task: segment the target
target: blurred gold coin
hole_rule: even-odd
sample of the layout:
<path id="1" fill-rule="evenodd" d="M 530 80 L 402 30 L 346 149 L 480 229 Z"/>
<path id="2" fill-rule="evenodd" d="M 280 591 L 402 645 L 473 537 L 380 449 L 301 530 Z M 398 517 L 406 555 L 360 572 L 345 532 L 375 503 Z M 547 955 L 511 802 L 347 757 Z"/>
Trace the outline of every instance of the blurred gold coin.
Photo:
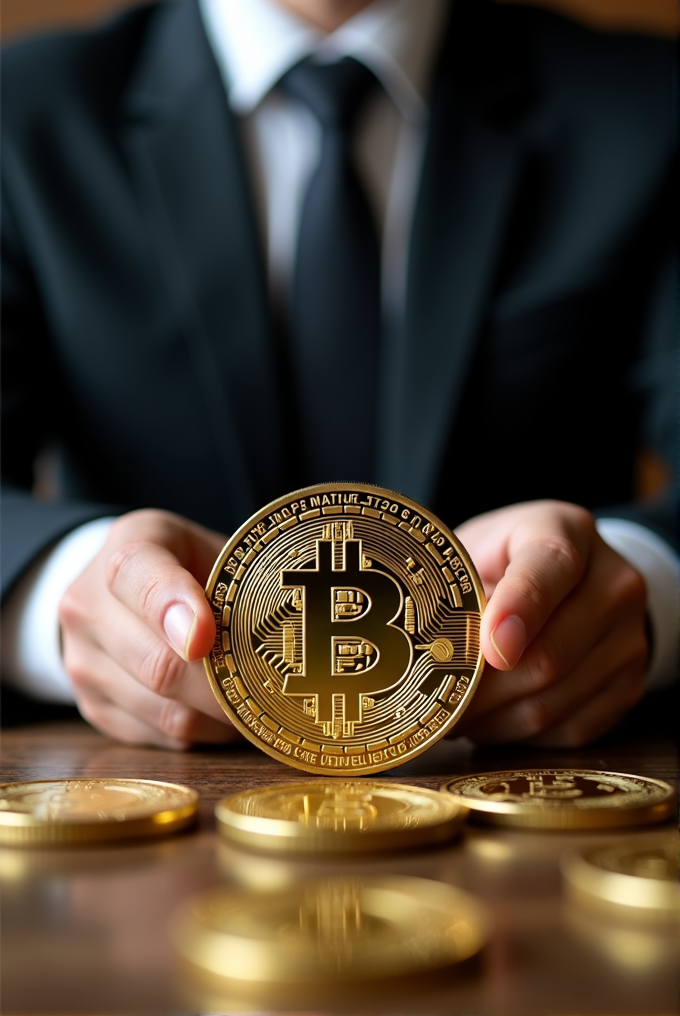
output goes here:
<path id="1" fill-rule="evenodd" d="M 233 842 L 267 851 L 317 853 L 348 853 L 402 849 L 444 842 L 458 833 L 468 810 L 436 791 L 394 783 L 359 780 L 319 780 L 269 787 L 239 793 L 218 803 L 215 810 L 220 831 Z"/>
<path id="2" fill-rule="evenodd" d="M 632 775 L 589 770 L 563 769 L 536 769 L 487 773 L 456 778 L 443 785 L 441 789 L 452 795 L 457 803 L 470 809 L 472 818 L 495 825 L 551 830 L 582 829 L 600 829 L 654 823 L 668 818 L 675 809 L 675 795 L 672 787 L 663 781 Z"/>
<path id="3" fill-rule="evenodd" d="M 163 835 L 177 831 L 194 822 L 197 816 L 199 797 L 195 790 L 179 785 L 148 780 L 115 778 L 73 778 L 0 784 L 0 844 L 15 846 L 83 844 L 131 838 Z"/>
<path id="4" fill-rule="evenodd" d="M 489 922 L 484 909 L 473 896 L 447 885 L 417 878 L 376 876 L 363 878 L 336 877 L 307 882 L 282 891 L 265 893 L 235 893 L 223 887 L 203 894 L 185 904 L 173 920 L 172 933 L 176 948 L 198 970 L 232 981 L 288 985 L 319 984 L 380 979 L 440 968 L 465 960 L 480 950 L 489 935 Z"/>
<path id="5" fill-rule="evenodd" d="M 381 772 L 415 757 L 450 730 L 465 711 L 481 677 L 480 620 L 485 601 L 483 587 L 466 552 L 451 531 L 422 506 L 396 493 L 368 485 L 332 483 L 299 490 L 265 507 L 242 526 L 225 547 L 215 565 L 205 590 L 216 620 L 216 639 L 204 665 L 215 696 L 235 726 L 260 748 L 278 760 L 313 774 L 343 777 Z"/>
<path id="6" fill-rule="evenodd" d="M 628 842 L 597 846 L 565 855 L 561 861 L 562 874 L 569 887 L 580 893 L 611 904 L 644 910 L 680 915 L 680 886 L 678 882 L 677 844 L 670 841 L 643 844 Z"/>

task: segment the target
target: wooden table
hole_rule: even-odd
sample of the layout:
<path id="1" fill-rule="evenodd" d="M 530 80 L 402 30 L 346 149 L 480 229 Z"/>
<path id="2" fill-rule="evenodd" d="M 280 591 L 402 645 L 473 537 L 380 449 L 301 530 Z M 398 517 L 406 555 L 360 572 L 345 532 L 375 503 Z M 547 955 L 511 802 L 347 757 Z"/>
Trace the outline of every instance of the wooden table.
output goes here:
<path id="1" fill-rule="evenodd" d="M 467 828 L 463 840 L 446 848 L 339 863 L 262 858 L 229 847 L 216 835 L 212 809 L 218 798 L 241 789 L 292 781 L 301 775 L 247 745 L 181 754 L 115 744 L 80 722 L 18 728 L 3 733 L 2 781 L 83 776 L 137 777 L 185 783 L 201 792 L 202 808 L 199 829 L 159 841 L 96 848 L 20 850 L 0 847 L 0 882 L 2 897 L 2 1013 L 129 1014 L 265 1011 L 483 1014 L 528 1016 L 605 1014 L 609 1016 L 669 1016 L 677 1011 L 678 936 L 676 931 L 605 920 L 567 900 L 562 891 L 557 859 L 567 848 L 631 836 L 641 843 L 675 835 L 673 825 L 623 833 L 557 834 Z M 217 997 L 183 972 L 168 937 L 168 922 L 179 903 L 195 892 L 218 885 L 272 887 L 321 873 L 350 870 L 355 873 L 387 872 L 414 875 L 460 886 L 482 897 L 493 914 L 493 938 L 478 960 L 439 977 L 412 984 L 389 982 L 372 992 L 362 989 L 318 1001 Z M 519 748 L 480 750 L 461 740 L 440 742 L 416 761 L 385 774 L 385 778 L 435 788 L 455 774 L 521 767 L 577 767 L 634 773 L 676 781 L 677 751 L 670 735 L 637 731 L 634 726 L 598 745 L 577 751 L 541 751 Z"/>

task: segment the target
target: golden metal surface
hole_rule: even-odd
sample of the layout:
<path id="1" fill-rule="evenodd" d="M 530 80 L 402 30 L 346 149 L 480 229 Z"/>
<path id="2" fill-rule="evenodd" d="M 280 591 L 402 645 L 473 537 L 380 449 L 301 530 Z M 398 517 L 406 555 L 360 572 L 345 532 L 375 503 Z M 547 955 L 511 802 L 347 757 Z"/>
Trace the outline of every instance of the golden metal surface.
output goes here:
<path id="1" fill-rule="evenodd" d="M 309 881 L 275 893 L 235 893 L 227 889 L 211 890 L 188 902 L 175 916 L 171 932 L 178 952 L 196 968 L 231 981 L 289 985 L 371 980 L 404 975 L 445 967 L 466 959 L 478 952 L 489 937 L 489 921 L 484 908 L 473 896 L 451 886 L 422 879 L 395 876 L 349 877 L 338 876 Z"/>
<path id="2" fill-rule="evenodd" d="M 0 844 L 14 846 L 84 844 L 122 839 L 163 835 L 175 832 L 193 823 L 197 817 L 199 797 L 196 791 L 184 786 L 155 781 L 115 778 L 75 778 L 69 779 L 8 783 L 0 785 Z"/>
<path id="3" fill-rule="evenodd" d="M 680 886 L 678 882 L 677 842 L 668 839 L 655 844 L 628 842 L 598 846 L 567 854 L 561 860 L 562 874 L 569 886 L 577 891 L 608 903 L 637 909 L 666 912 L 680 916 Z"/>
<path id="4" fill-rule="evenodd" d="M 217 637 L 205 665 L 214 694 L 237 729 L 271 756 L 307 772 L 344 777 L 383 771 L 416 756 L 453 727 L 466 708 L 481 676 L 483 661 L 479 646 L 480 617 L 484 604 L 483 587 L 464 548 L 441 522 L 412 500 L 370 485 L 336 483 L 307 488 L 275 501 L 245 523 L 224 548 L 205 589 L 215 615 Z"/>
<path id="5" fill-rule="evenodd" d="M 233 842 L 267 851 L 317 853 L 349 853 L 403 849 L 447 841 L 459 832 L 468 810 L 438 792 L 400 784 L 371 781 L 320 780 L 263 788 L 239 793 L 218 803 L 215 810 L 220 831 Z"/>
<path id="6" fill-rule="evenodd" d="M 672 786 L 662 781 L 626 774 L 564 768 L 504 771 L 463 777 L 448 781 L 440 789 L 450 794 L 461 805 L 471 810 L 471 818 L 497 825 L 550 830 L 610 828 L 653 823 L 665 820 L 674 812 L 675 796 Z"/>

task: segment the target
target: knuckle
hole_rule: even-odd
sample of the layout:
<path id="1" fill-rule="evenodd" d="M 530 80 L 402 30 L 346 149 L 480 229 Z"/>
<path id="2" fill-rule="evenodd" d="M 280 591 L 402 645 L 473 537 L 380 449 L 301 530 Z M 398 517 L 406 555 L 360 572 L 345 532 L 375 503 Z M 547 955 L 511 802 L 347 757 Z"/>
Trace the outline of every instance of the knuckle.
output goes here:
<path id="1" fill-rule="evenodd" d="M 523 576 L 520 588 L 518 590 L 520 597 L 527 600 L 533 607 L 539 616 L 543 616 L 547 613 L 549 604 L 548 592 L 543 583 L 539 578 L 537 574 L 527 573 Z"/>
<path id="2" fill-rule="evenodd" d="M 528 677 L 534 689 L 538 690 L 554 685 L 561 675 L 563 670 L 563 654 L 557 642 L 553 638 L 544 635 L 535 640 L 526 656 Z"/>
<path id="3" fill-rule="evenodd" d="M 566 721 L 561 730 L 559 740 L 559 746 L 564 748 L 573 749 L 583 747 L 593 740 L 597 733 L 597 727 L 592 727 L 584 722 L 574 722 Z"/>
<path id="4" fill-rule="evenodd" d="M 641 574 L 633 568 L 626 568 L 625 579 L 622 583 L 622 594 L 626 601 L 632 607 L 641 611 L 645 609 L 647 598 L 647 585 Z"/>
<path id="5" fill-rule="evenodd" d="M 550 709 L 544 699 L 540 696 L 534 696 L 525 700 L 517 706 L 517 732 L 519 737 L 524 739 L 541 734 L 552 725 L 553 719 Z"/>
<path id="6" fill-rule="evenodd" d="M 70 640 L 64 643 L 62 658 L 65 669 L 69 677 L 76 695 L 80 694 L 92 684 L 92 668 L 87 662 L 85 655 L 72 646 Z"/>
<path id="7" fill-rule="evenodd" d="M 106 704 L 102 701 L 96 698 L 85 697 L 77 700 L 77 707 L 80 714 L 90 725 L 103 732 L 107 731 L 107 713 Z"/>
<path id="8" fill-rule="evenodd" d="M 74 628 L 82 624 L 89 615 L 89 603 L 88 599 L 80 596 L 76 584 L 71 584 L 63 595 L 58 606 L 58 620 L 61 627 L 65 629 Z"/>
<path id="9" fill-rule="evenodd" d="M 146 541 L 131 539 L 126 541 L 113 551 L 107 562 L 106 577 L 108 590 L 115 596 L 127 585 L 134 591 L 136 612 L 143 618 L 152 617 L 157 612 L 156 608 L 162 602 L 165 589 L 163 578 L 155 573 L 153 569 L 144 566 L 144 553 L 149 545 Z"/>
<path id="10" fill-rule="evenodd" d="M 164 698 L 170 698 L 176 694 L 185 666 L 184 661 L 166 644 L 157 639 L 153 644 L 145 656 L 141 664 L 140 677 L 143 683 L 156 694 Z"/>
<path id="11" fill-rule="evenodd" d="M 521 595 L 527 599 L 541 616 L 547 614 L 552 605 L 552 596 L 553 578 L 556 574 L 566 576 L 571 585 L 575 585 L 584 572 L 585 562 L 575 544 L 565 536 L 558 535 L 540 539 L 535 545 L 541 549 L 540 563 L 532 569 L 528 569 L 522 576 Z"/>
<path id="12" fill-rule="evenodd" d="M 194 710 L 176 701 L 168 700 L 162 706 L 159 718 L 159 728 L 164 735 L 173 740 L 183 742 L 191 742 L 194 738 L 197 718 Z"/>
<path id="13" fill-rule="evenodd" d="M 133 539 L 126 539 L 110 553 L 106 567 L 106 583 L 110 591 L 114 591 L 123 581 L 141 552 L 143 542 Z"/>
<path id="14" fill-rule="evenodd" d="M 565 535 L 556 535 L 544 540 L 544 547 L 557 568 L 566 572 L 571 576 L 578 578 L 584 571 L 585 563 L 581 553 L 573 541 Z"/>

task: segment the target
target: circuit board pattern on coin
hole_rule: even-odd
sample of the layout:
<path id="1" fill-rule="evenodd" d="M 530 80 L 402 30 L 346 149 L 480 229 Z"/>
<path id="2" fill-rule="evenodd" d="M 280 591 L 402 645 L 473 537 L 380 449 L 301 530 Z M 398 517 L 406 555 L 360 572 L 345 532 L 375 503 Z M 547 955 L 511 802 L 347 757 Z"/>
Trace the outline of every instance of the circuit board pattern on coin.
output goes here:
<path id="1" fill-rule="evenodd" d="M 306 771 L 346 776 L 350 772 L 375 773 L 408 760 L 450 729 L 465 709 L 481 675 L 480 623 L 484 600 L 483 588 L 464 549 L 440 521 L 411 500 L 365 484 L 327 484 L 290 494 L 254 516 L 226 546 L 214 568 L 206 589 L 216 620 L 216 640 L 205 666 L 214 692 L 235 725 L 269 754 Z"/>

